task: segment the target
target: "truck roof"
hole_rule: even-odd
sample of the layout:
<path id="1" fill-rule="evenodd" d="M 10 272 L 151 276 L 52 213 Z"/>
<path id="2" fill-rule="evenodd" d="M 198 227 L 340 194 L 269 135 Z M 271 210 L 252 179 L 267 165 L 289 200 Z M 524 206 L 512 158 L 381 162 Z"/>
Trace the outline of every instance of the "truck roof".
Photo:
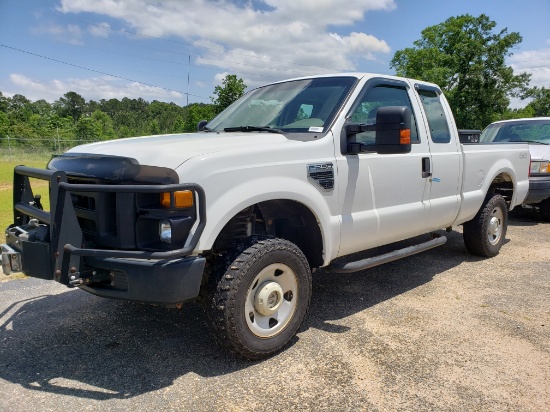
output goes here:
<path id="1" fill-rule="evenodd" d="M 279 81 L 266 84 L 258 87 L 262 87 L 269 84 L 274 84 L 286 82 L 291 81 L 308 79 L 328 77 L 354 77 L 358 79 L 361 79 L 365 77 L 370 77 L 385 78 L 410 82 L 418 83 L 431 86 L 436 88 L 440 90 L 440 87 L 436 84 L 429 82 L 421 80 L 408 78 L 392 75 L 368 72 L 344 72 L 342 73 L 333 73 L 313 75 L 294 78 L 286 79 Z"/>

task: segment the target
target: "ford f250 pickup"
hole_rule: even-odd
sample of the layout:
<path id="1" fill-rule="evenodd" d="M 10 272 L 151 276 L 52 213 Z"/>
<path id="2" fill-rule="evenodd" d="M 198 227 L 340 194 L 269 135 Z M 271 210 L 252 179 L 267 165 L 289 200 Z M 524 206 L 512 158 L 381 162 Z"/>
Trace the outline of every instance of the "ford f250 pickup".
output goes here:
<path id="1" fill-rule="evenodd" d="M 272 355 L 286 345 L 297 332 L 307 312 L 312 289 L 312 273 L 319 267 L 341 276 L 442 245 L 447 239 L 438 231 L 462 224 L 466 249 L 477 256 L 497 256 L 506 237 L 508 211 L 523 202 L 528 190 L 529 150 L 526 144 L 488 145 L 462 145 L 449 105 L 437 85 L 415 80 L 376 74 L 342 74 L 308 77 L 273 83 L 249 92 L 208 123 L 200 122 L 198 133 L 139 137 L 81 145 L 52 158 L 45 170 L 20 166 L 14 169 L 14 223 L 7 228 L 2 253 L 4 272 L 22 271 L 29 276 L 54 280 L 99 296 L 172 306 L 202 296 L 214 334 L 221 345 L 246 358 L 259 359 Z M 365 259 L 343 263 L 336 258 L 425 234 L 433 234 L 427 240 Z M 32 191 L 32 179 L 49 180 L 50 211 L 42 210 L 39 196 Z"/>

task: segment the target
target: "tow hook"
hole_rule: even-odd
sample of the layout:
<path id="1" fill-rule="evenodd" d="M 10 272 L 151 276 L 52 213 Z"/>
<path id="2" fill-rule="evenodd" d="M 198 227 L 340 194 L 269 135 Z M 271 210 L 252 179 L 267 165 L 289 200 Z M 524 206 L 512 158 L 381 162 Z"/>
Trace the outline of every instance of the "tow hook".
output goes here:
<path id="1" fill-rule="evenodd" d="M 80 272 L 76 272 L 72 274 L 71 273 L 69 280 L 69 285 L 73 287 L 78 286 L 84 285 L 88 284 L 92 282 L 91 278 L 87 277 L 80 277 Z"/>

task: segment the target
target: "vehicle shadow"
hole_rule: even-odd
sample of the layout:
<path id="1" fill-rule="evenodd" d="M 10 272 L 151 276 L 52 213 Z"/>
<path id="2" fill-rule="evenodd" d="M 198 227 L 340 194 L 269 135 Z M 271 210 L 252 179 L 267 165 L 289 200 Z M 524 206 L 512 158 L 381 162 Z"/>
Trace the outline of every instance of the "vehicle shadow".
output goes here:
<path id="1" fill-rule="evenodd" d="M 359 272 L 344 274 L 336 274 L 323 270 L 314 274 L 313 297 L 307 326 L 330 332 L 346 332 L 349 328 L 332 324 L 331 321 L 342 319 L 400 295 L 430 282 L 435 276 L 463 263 L 479 261 L 484 259 L 469 254 L 464 245 L 461 233 L 454 231 L 450 233 L 443 233 L 447 238 L 447 242 L 442 246 L 399 260 Z M 357 254 L 356 259 L 365 258 L 377 253 L 371 251 Z M 405 247 L 413 242 L 402 242 Z M 377 248 L 383 251 L 386 248 Z"/>
<path id="2" fill-rule="evenodd" d="M 541 219 L 540 213 L 538 209 L 533 207 L 520 207 L 518 206 L 512 210 L 509 214 L 509 225 L 516 226 L 535 226 L 539 224 L 548 224 Z"/>
<path id="3" fill-rule="evenodd" d="M 219 349 L 204 327 L 201 306 L 195 303 L 185 304 L 181 310 L 103 299 L 79 290 L 73 290 L 58 294 L 42 296 L 15 303 L 0 314 L 0 378 L 32 390 L 100 400 L 131 397 L 170 386 L 178 378 L 192 372 L 206 377 L 228 374 L 253 364 L 239 359 Z M 35 279 L 29 279 L 24 282 L 45 282 Z"/>
<path id="4" fill-rule="evenodd" d="M 188 303 L 180 310 L 102 299 L 79 290 L 72 290 L 56 294 L 39 296 L 14 303 L 0 314 L 0 378 L 33 390 L 98 400 L 129 398 L 170 386 L 177 379 L 191 372 L 204 377 L 220 376 L 244 369 L 256 363 L 240 359 L 219 348 L 206 330 L 202 308 L 198 303 Z M 376 305 L 431 281 L 434 276 L 465 261 L 481 260 L 467 254 L 460 233 L 453 232 L 448 235 L 448 243 L 442 247 L 365 271 L 343 275 L 320 270 L 315 273 L 310 313 L 302 329 L 317 328 L 332 333 L 341 333 L 350 329 L 330 323 Z M 35 291 L 41 290 L 41 286 L 52 283 L 28 278 L 25 284 L 33 286 Z M 300 337 L 295 337 L 290 345 L 298 341 Z"/>

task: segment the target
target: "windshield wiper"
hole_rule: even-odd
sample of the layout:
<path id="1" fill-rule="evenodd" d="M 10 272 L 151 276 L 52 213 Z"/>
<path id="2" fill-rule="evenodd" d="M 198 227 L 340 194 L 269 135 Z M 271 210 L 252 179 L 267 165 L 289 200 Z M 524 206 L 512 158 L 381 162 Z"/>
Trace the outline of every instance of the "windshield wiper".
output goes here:
<path id="1" fill-rule="evenodd" d="M 228 127 L 223 129 L 226 132 L 245 132 L 264 131 L 272 133 L 283 133 L 281 129 L 272 128 L 268 126 L 263 127 L 253 126 L 249 126 Z"/>
<path id="2" fill-rule="evenodd" d="M 533 140 L 535 141 L 528 141 L 528 143 L 533 143 L 545 145 L 550 145 L 550 142 L 545 142 L 539 141 Z"/>

